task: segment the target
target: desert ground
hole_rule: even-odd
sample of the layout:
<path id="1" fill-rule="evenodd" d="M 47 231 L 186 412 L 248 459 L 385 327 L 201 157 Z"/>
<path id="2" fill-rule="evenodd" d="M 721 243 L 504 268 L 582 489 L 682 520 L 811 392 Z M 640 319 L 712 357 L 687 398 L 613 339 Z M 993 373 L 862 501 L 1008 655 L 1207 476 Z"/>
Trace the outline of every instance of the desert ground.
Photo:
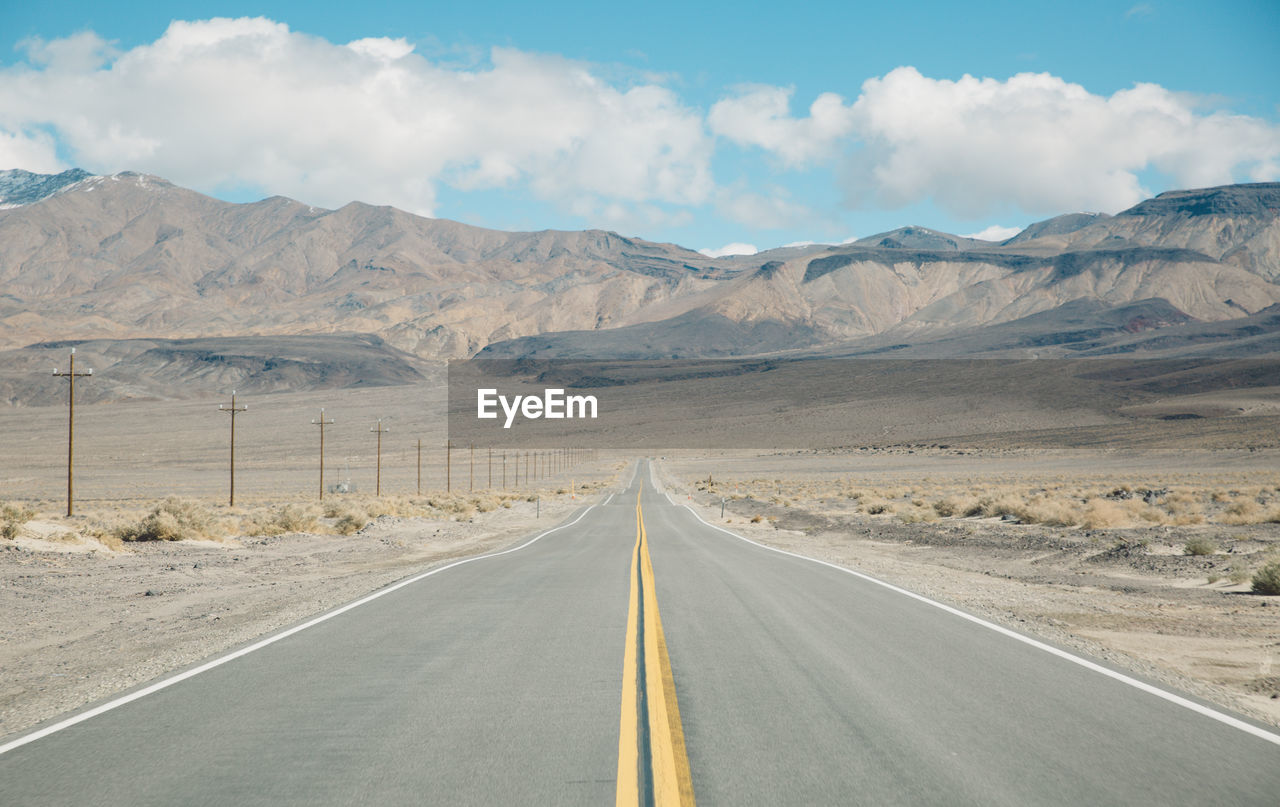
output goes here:
<path id="1" fill-rule="evenodd" d="M 513 455 L 503 485 L 500 448 L 489 466 L 487 448 L 453 450 L 449 492 L 445 491 L 444 389 L 440 384 L 248 396 L 249 412 L 237 418 L 237 507 L 226 506 L 228 417 L 215 408 L 222 399 L 77 406 L 77 515 L 64 517 L 66 408 L 40 407 L 0 409 L 0 528 L 0 608 L 8 615 L 0 630 L 0 736 L 6 736 L 306 618 L 449 559 L 511 545 L 611 488 L 635 452 L 605 452 L 560 473 L 516 485 Z M 1280 726 L 1280 599 L 1251 592 L 1252 575 L 1280 556 L 1280 449 L 1230 449 L 1226 432 L 1194 449 L 1080 447 L 997 447 L 992 439 L 816 451 L 651 451 L 671 488 L 707 518 L 755 540 L 842 564 L 1107 661 Z M 326 482 L 350 481 L 358 492 L 317 499 L 318 429 L 309 422 L 322 408 L 337 422 L 326 430 Z M 391 428 L 382 438 L 382 497 L 375 497 L 375 421 Z M 422 494 L 417 493 L 417 445 L 423 441 Z M 1263 418 L 1248 418 L 1241 433 L 1254 434 Z"/>

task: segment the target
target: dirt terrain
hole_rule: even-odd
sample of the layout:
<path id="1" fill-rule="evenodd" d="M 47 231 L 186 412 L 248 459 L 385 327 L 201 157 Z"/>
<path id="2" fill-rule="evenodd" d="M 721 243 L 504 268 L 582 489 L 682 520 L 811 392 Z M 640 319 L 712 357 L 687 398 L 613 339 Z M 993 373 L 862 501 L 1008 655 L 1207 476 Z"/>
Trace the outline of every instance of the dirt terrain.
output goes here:
<path id="1" fill-rule="evenodd" d="M 982 456 L 900 451 L 837 456 L 787 455 L 671 459 L 662 466 L 671 489 L 707 519 L 762 543 L 843 565 L 1093 656 L 1270 723 L 1280 726 L 1280 597 L 1252 594 L 1249 575 L 1280 556 L 1280 524 L 1266 522 L 1277 491 L 1276 457 L 1255 452 L 1208 452 L 1173 454 L 1006 452 Z M 932 502 L 945 502 L 958 489 L 984 491 L 997 501 L 1001 490 L 1024 503 L 1055 483 L 1073 494 L 1089 489 L 1115 496 L 1116 507 L 1135 502 L 1153 513 L 1164 512 L 1142 498 L 1160 501 L 1185 489 L 1198 490 L 1209 505 L 1182 524 L 1145 522 L 1138 507 L 1108 511 L 1113 526 L 1062 526 L 1025 522 L 1015 516 L 920 516 Z M 1263 501 L 1245 517 L 1240 502 Z"/>

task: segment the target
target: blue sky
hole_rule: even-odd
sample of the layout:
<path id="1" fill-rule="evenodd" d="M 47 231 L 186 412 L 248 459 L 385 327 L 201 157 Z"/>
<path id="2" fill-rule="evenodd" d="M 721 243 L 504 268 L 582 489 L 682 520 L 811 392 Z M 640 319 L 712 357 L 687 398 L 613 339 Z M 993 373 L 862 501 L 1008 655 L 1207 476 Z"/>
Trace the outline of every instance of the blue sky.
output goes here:
<path id="1" fill-rule="evenodd" d="M 354 198 L 502 229 L 602 227 L 701 249 L 737 242 L 765 247 L 808 240 L 834 242 L 912 223 L 963 234 L 1019 225 L 1072 209 L 1117 211 L 1148 194 L 1180 186 L 1280 179 L 1280 5 L 1273 0 L 1216 4 L 1153 2 L 849 4 L 648 3 L 631 10 L 600 3 L 372 4 L 160 2 L 5 4 L 0 26 L 0 163 L 43 171 L 76 164 L 100 173 L 137 168 L 236 202 L 278 193 L 332 208 Z"/>

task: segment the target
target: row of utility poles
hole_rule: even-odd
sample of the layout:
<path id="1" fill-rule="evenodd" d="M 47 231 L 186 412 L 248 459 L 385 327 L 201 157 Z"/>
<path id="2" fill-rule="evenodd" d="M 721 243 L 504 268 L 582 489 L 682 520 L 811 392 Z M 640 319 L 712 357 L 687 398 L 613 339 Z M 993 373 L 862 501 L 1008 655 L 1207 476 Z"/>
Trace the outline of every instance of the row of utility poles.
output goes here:
<path id="1" fill-rule="evenodd" d="M 595 450 L 564 447 L 551 449 L 512 450 L 514 487 L 521 486 L 521 464 L 525 483 L 554 476 L 583 461 L 596 458 Z M 68 458 L 67 463 L 67 517 L 73 514 L 75 378 L 92 376 L 93 370 L 75 371 L 75 349 L 71 348 L 70 367 L 65 373 L 55 368 L 53 376 L 68 378 L 69 384 Z M 235 416 L 248 411 L 248 405 L 237 403 L 237 393 L 233 390 L 230 404 L 218 404 L 218 410 L 230 414 L 229 505 L 235 505 Z M 324 475 L 325 459 L 325 428 L 336 422 L 321 408 L 319 416 L 310 423 L 320 427 L 319 499 L 323 501 L 325 493 Z M 370 431 L 377 435 L 375 495 L 381 496 L 381 455 L 382 435 L 390 432 L 380 417 Z M 448 440 L 445 447 L 446 493 L 453 491 L 452 462 L 454 450 L 462 450 Z M 475 444 L 468 444 L 468 491 L 475 491 Z M 500 469 L 500 488 L 508 488 L 508 450 L 501 449 L 498 457 Z M 494 449 L 487 446 L 487 489 L 494 488 Z M 417 494 L 422 493 L 422 439 L 417 439 Z"/>
<path id="2" fill-rule="evenodd" d="M 595 449 L 563 447 L 550 449 L 512 450 L 514 486 L 521 485 L 521 465 L 523 461 L 525 483 L 554 476 L 583 461 L 597 459 Z M 450 439 L 446 443 L 446 492 L 452 491 L 452 455 L 455 450 L 463 450 L 461 446 L 455 446 Z M 468 474 L 468 491 L 475 490 L 475 446 L 473 442 L 466 447 L 469 457 Z M 500 488 L 505 489 L 507 485 L 508 451 L 501 448 L 498 457 L 500 476 Z M 494 488 L 494 449 L 487 446 L 487 489 Z M 419 441 L 419 494 L 421 473 L 421 441 Z"/>
<path id="3" fill-rule="evenodd" d="M 521 485 L 521 463 L 523 459 L 525 484 L 553 476 L 587 459 L 595 459 L 596 455 L 593 449 L 565 448 L 530 450 L 513 450 L 514 487 Z M 233 390 L 231 405 L 219 405 L 219 410 L 232 414 L 230 445 L 230 505 L 234 506 L 235 484 L 235 413 L 247 411 L 247 405 L 237 406 Z M 324 474 L 325 462 L 325 427 L 336 422 L 321 408 L 319 417 L 311 419 L 311 424 L 320 426 L 318 496 L 322 502 L 325 494 Z M 379 418 L 369 432 L 376 434 L 375 495 L 381 496 L 381 458 L 382 436 L 392 431 L 383 425 L 383 418 Z M 447 439 L 445 448 L 446 492 L 452 492 L 452 452 L 460 449 Z M 475 444 L 468 444 L 468 492 L 475 491 Z M 499 451 L 500 489 L 507 489 L 508 451 L 503 449 Z M 487 489 L 494 488 L 494 449 L 487 446 Z M 422 439 L 416 441 L 417 471 L 417 495 L 422 493 Z"/>

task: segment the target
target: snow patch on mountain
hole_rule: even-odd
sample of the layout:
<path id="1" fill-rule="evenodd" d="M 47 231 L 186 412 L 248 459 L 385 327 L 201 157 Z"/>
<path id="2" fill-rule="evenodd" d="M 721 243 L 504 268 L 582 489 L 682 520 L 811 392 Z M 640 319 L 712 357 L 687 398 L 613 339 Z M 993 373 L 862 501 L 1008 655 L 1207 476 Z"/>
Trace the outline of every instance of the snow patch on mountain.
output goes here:
<path id="1" fill-rule="evenodd" d="M 74 168 L 57 174 L 40 174 L 18 169 L 0 170 L 0 209 L 8 209 L 38 202 L 86 181 L 98 178 L 83 169 Z"/>

